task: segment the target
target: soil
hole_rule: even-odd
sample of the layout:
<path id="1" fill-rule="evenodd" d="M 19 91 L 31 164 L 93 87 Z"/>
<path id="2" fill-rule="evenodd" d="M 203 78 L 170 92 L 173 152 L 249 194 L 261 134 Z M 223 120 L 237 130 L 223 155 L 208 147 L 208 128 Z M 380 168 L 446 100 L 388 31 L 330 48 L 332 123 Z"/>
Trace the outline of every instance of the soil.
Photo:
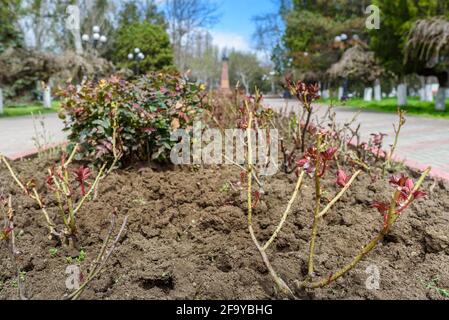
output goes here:
<path id="1" fill-rule="evenodd" d="M 86 259 L 79 263 L 83 274 L 87 274 L 90 265 L 98 253 L 108 229 L 110 213 L 117 207 L 119 214 L 119 225 L 126 214 L 130 217 L 127 227 L 104 271 L 88 287 L 82 295 L 82 299 L 274 299 L 278 297 L 273 283 L 249 235 L 246 223 L 246 211 L 245 192 L 231 188 L 225 183 L 240 181 L 240 172 L 238 168 L 227 166 L 205 168 L 179 167 L 163 170 L 155 167 L 142 165 L 124 170 L 115 171 L 101 183 L 97 199 L 87 203 L 78 216 L 79 244 L 86 254 Z M 351 272 L 326 288 L 297 293 L 303 299 L 444 299 L 442 292 L 428 286 L 432 280 L 438 278 L 437 288 L 449 288 L 449 182 L 428 179 L 422 188 L 429 193 L 427 198 L 418 200 L 400 218 L 389 236 Z M 347 263 L 382 228 L 382 216 L 369 206 L 373 200 L 387 200 L 392 192 L 386 179 L 372 183 L 368 175 L 361 175 L 345 196 L 335 206 L 320 224 L 316 249 L 316 276 L 328 276 Z M 0 166 L 0 186 L 12 194 L 16 217 L 16 232 L 23 230 L 17 239 L 18 261 L 26 287 L 26 293 L 30 299 L 62 299 L 67 292 L 65 284 L 69 256 L 76 257 L 79 253 L 65 249 L 49 239 L 43 216 L 34 201 L 19 192 L 4 166 Z M 269 256 L 274 267 L 285 281 L 293 288 L 293 280 L 304 280 L 312 217 L 313 192 L 312 181 L 308 178 L 283 230 L 269 251 Z M 267 180 L 264 194 L 254 213 L 255 232 L 260 241 L 267 240 L 277 224 L 297 181 L 295 175 L 278 174 Z M 6 246 L 0 243 L 0 299 L 17 299 L 18 295 L 14 280 L 15 275 Z M 34 177 L 38 181 L 44 181 L 45 170 L 53 162 L 49 160 L 30 159 L 12 164 L 23 180 Z M 372 264 L 380 270 L 380 289 L 368 290 L 366 284 L 370 276 L 366 271 Z M 335 169 L 331 169 L 324 183 L 329 196 L 335 194 Z M 410 175 L 416 178 L 420 175 L 408 169 Z M 50 250 L 56 247 L 58 252 L 52 256 Z M 49 211 L 55 213 L 54 207 L 49 203 Z"/>

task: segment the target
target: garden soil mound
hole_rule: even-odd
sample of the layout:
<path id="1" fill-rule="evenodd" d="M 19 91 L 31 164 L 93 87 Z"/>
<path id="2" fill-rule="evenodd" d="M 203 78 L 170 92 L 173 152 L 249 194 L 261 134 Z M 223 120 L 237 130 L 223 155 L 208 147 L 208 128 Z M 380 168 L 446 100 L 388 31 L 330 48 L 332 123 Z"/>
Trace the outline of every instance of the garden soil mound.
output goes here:
<path id="1" fill-rule="evenodd" d="M 130 221 L 102 275 L 92 282 L 82 296 L 83 299 L 266 299 L 277 298 L 275 287 L 249 235 L 246 222 L 245 192 L 229 187 L 229 181 L 236 187 L 241 175 L 238 168 L 227 166 L 208 168 L 179 167 L 167 170 L 144 165 L 114 172 L 101 183 L 97 198 L 84 206 L 78 217 L 79 248 L 85 251 L 86 259 L 80 263 L 82 274 L 86 277 L 90 265 L 98 253 L 108 230 L 110 215 L 117 207 L 119 215 L 118 226 L 127 214 Z M 432 280 L 438 278 L 438 287 L 449 288 L 449 183 L 427 179 L 423 189 L 429 193 L 427 198 L 418 200 L 401 217 L 389 236 L 351 272 L 327 288 L 297 293 L 302 299 L 444 299 L 440 292 L 428 287 Z M 316 248 L 316 276 L 328 276 L 347 263 L 381 229 L 383 220 L 378 211 L 369 207 L 372 201 L 389 199 L 392 191 L 386 179 L 374 182 L 365 174 L 358 178 L 346 195 L 335 206 L 320 224 Z M 70 251 L 49 240 L 44 218 L 34 201 L 19 192 L 4 166 L 0 166 L 0 185 L 6 193 L 12 193 L 16 217 L 16 232 L 23 230 L 17 238 L 18 258 L 28 297 L 32 299 L 62 299 L 67 292 L 65 271 L 68 265 L 67 257 L 76 257 L 80 251 Z M 305 279 L 308 245 L 312 220 L 313 188 L 312 179 L 308 178 L 286 224 L 268 253 L 273 265 L 283 279 L 293 287 L 293 281 Z M 255 232 L 260 241 L 267 240 L 277 224 L 294 189 L 297 177 L 280 173 L 267 180 L 264 194 L 254 213 Z M 2 244 L 0 251 L 0 299 L 18 299 L 14 272 L 6 246 Z M 22 180 L 35 178 L 43 191 L 46 169 L 53 161 L 33 159 L 12 163 Z M 329 198 L 337 192 L 335 186 L 335 170 L 330 170 L 324 183 Z M 381 287 L 377 290 L 366 289 L 375 276 L 370 266 L 378 267 Z M 50 213 L 56 215 L 55 203 L 47 203 Z M 50 255 L 51 248 L 58 248 L 56 254 Z M 419 177 L 418 173 L 409 171 L 413 178 Z"/>

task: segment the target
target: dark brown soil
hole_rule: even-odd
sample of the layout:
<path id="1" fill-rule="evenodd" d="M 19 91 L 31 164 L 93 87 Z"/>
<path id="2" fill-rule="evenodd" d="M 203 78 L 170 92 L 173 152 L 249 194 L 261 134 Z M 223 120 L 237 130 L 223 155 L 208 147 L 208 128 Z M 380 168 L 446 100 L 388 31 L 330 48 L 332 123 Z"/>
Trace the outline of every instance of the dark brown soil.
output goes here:
<path id="1" fill-rule="evenodd" d="M 101 276 L 92 282 L 81 298 L 86 299 L 265 299 L 276 298 L 273 282 L 248 234 L 245 209 L 245 192 L 223 187 L 227 181 L 239 181 L 240 170 L 227 166 L 213 168 L 176 168 L 164 171 L 143 167 L 114 172 L 101 184 L 98 198 L 85 206 L 78 218 L 80 247 L 87 253 L 87 259 L 79 264 L 84 275 L 100 249 L 109 225 L 109 216 L 114 208 L 118 208 L 120 223 L 125 215 L 130 215 L 127 230 Z M 364 260 L 351 272 L 328 288 L 308 291 L 300 297 L 316 299 L 444 299 L 442 292 L 427 287 L 433 278 L 439 278 L 438 287 L 449 289 L 449 183 L 430 179 L 423 185 L 429 196 L 416 202 L 400 219 L 391 234 Z M 316 252 L 317 276 L 327 276 L 348 262 L 382 227 L 382 216 L 369 205 L 374 200 L 386 200 L 392 192 L 386 180 L 373 182 L 364 174 L 326 217 L 320 226 Z M 44 219 L 34 202 L 19 192 L 4 166 L 0 166 L 0 186 L 13 194 L 17 230 L 24 230 L 17 240 L 17 246 L 21 253 L 18 260 L 24 276 L 28 296 L 32 299 L 61 299 L 67 292 L 65 286 L 67 257 L 78 255 L 61 247 L 53 258 L 49 251 L 57 245 L 48 239 Z M 304 278 L 312 218 L 313 186 L 308 178 L 284 228 L 269 253 L 272 263 L 284 280 L 293 287 L 293 280 Z M 255 228 L 259 240 L 266 240 L 276 226 L 294 188 L 295 176 L 280 173 L 267 181 L 266 193 L 255 211 Z M 0 299 L 18 299 L 14 279 L 14 272 L 5 244 L 0 247 Z M 43 182 L 45 169 L 51 162 L 34 159 L 12 164 L 23 179 L 34 177 Z M 380 269 L 380 290 L 367 290 L 365 283 L 369 275 L 365 271 L 370 264 Z M 334 184 L 335 171 L 330 171 L 325 182 L 326 189 L 332 196 L 336 191 Z M 417 179 L 418 173 L 410 173 Z"/>

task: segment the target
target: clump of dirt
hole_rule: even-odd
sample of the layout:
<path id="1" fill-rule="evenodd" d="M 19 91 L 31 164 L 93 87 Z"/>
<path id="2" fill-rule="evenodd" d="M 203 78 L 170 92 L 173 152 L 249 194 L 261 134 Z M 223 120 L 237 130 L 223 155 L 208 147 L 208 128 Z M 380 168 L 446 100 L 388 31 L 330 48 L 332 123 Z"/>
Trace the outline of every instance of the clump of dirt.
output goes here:
<path id="1" fill-rule="evenodd" d="M 112 172 L 100 185 L 98 197 L 84 206 L 78 217 L 79 245 L 86 254 L 86 259 L 75 259 L 79 253 L 66 250 L 53 241 L 49 240 L 44 218 L 34 202 L 19 191 L 5 168 L 0 166 L 0 186 L 12 194 L 16 217 L 17 247 L 20 252 L 18 260 L 28 295 L 31 299 L 61 299 L 67 292 L 65 271 L 69 264 L 78 263 L 84 276 L 98 253 L 108 229 L 110 215 L 116 207 L 120 215 L 119 222 L 126 215 L 130 216 L 127 228 L 103 273 L 89 285 L 81 298 L 88 299 L 268 299 L 277 297 L 275 287 L 247 231 L 245 192 L 232 188 L 229 183 L 239 181 L 240 169 L 229 166 L 203 168 L 177 167 L 167 171 L 148 166 L 140 166 Z M 327 288 L 308 291 L 302 297 L 313 299 L 443 299 L 437 289 L 429 289 L 428 284 L 437 277 L 440 288 L 449 288 L 449 183 L 428 178 L 422 188 L 429 193 L 427 198 L 418 200 L 405 212 L 388 237 L 364 260 L 351 272 Z M 372 182 L 368 175 L 363 174 L 324 219 L 319 228 L 316 250 L 316 277 L 330 275 L 350 260 L 382 227 L 382 216 L 369 206 L 372 201 L 388 199 L 392 191 L 386 179 Z M 305 279 L 308 245 L 312 220 L 313 182 L 308 178 L 285 226 L 269 252 L 272 263 L 283 279 L 293 287 L 293 281 Z M 262 242 L 268 239 L 278 222 L 294 188 L 296 176 L 280 173 L 267 180 L 264 194 L 254 213 L 254 223 L 257 236 Z M 6 247 L 3 243 L 0 249 L 0 299 L 18 299 L 11 261 Z M 39 185 L 40 190 L 44 190 L 45 170 L 53 162 L 33 159 L 12 164 L 23 179 L 35 178 Z M 371 274 L 366 272 L 369 266 L 376 266 L 380 273 L 380 288 L 376 290 L 367 289 Z M 330 197 L 337 192 L 335 185 L 335 169 L 331 169 L 323 183 Z M 56 214 L 55 203 L 48 203 L 49 212 Z M 407 170 L 416 179 L 420 174 Z"/>

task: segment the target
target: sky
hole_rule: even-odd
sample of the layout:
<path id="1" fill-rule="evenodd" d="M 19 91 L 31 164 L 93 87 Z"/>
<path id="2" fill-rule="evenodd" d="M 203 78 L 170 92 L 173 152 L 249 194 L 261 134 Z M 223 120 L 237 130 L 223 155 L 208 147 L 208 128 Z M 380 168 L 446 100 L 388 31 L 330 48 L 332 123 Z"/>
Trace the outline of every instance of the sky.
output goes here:
<path id="1" fill-rule="evenodd" d="M 252 19 L 253 16 L 271 12 L 276 12 L 277 9 L 271 0 L 218 0 L 221 15 L 219 23 L 209 29 L 216 45 L 222 48 L 226 47 L 244 51 L 251 51 L 253 43 L 252 42 L 252 37 L 255 27 L 254 23 Z"/>

